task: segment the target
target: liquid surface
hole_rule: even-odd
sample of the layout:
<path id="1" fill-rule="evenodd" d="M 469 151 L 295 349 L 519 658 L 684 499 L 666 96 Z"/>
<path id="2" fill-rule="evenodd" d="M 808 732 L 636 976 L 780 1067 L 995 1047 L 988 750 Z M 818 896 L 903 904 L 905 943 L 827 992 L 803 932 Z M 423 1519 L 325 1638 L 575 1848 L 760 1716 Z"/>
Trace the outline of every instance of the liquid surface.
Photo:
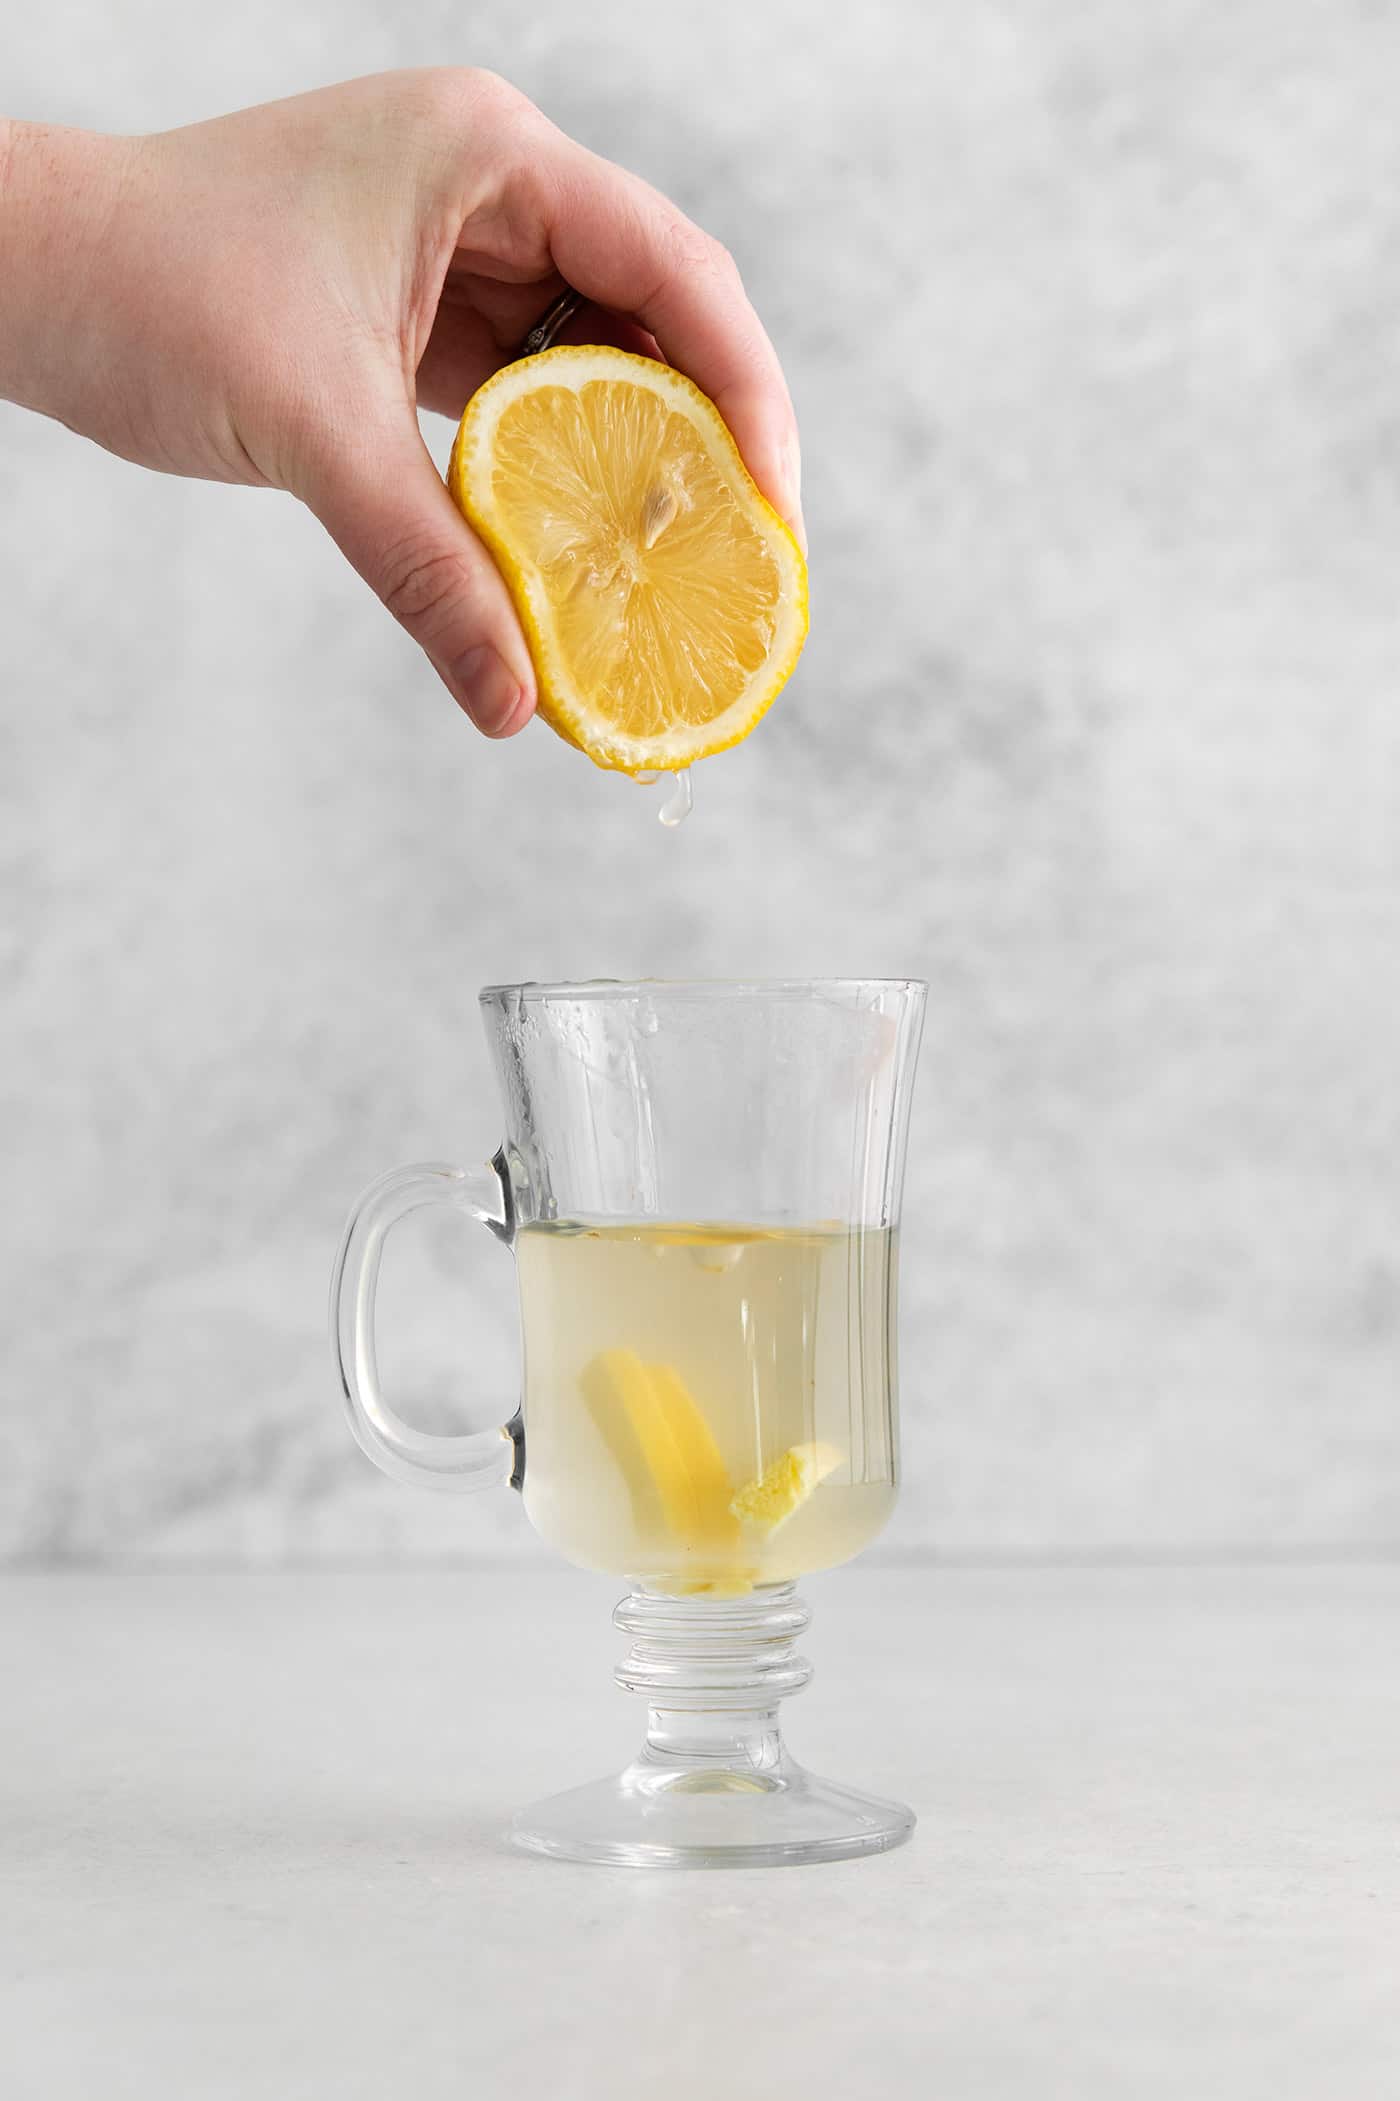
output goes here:
<path id="1" fill-rule="evenodd" d="M 517 1241 L 524 1328 L 527 1510 L 540 1534 L 575 1562 L 678 1592 L 735 1594 L 845 1561 L 875 1537 L 893 1508 L 897 1470 L 894 1355 L 896 1239 L 888 1229 L 781 1229 L 649 1221 L 605 1225 L 565 1221 L 525 1227 Z"/>

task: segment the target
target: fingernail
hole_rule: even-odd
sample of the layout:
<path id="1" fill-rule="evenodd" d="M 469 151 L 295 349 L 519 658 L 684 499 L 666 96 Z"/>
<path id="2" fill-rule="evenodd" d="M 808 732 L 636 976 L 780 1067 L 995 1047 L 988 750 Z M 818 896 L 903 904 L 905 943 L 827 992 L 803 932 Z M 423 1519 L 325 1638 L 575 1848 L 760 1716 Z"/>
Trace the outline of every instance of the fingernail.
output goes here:
<path id="1" fill-rule="evenodd" d="M 791 436 L 783 443 L 782 470 L 787 499 L 784 510 L 804 554 L 809 550 L 802 510 L 801 495 L 802 472 L 800 446 L 796 436 Z"/>
<path id="2" fill-rule="evenodd" d="M 467 651 L 452 668 L 453 683 L 460 700 L 480 730 L 488 736 L 498 735 L 518 712 L 523 700 L 523 690 L 520 682 L 497 652 L 487 644 Z"/>

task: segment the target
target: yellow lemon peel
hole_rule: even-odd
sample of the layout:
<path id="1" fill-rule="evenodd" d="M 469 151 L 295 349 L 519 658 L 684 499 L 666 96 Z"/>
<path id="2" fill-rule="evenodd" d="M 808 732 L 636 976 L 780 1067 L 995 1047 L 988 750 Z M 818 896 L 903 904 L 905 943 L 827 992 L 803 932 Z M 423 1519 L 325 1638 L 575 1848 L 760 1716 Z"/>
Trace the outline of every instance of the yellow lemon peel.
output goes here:
<path id="1" fill-rule="evenodd" d="M 743 1523 L 761 1529 L 771 1536 L 812 1494 L 820 1481 L 844 1464 L 844 1456 L 836 1447 L 820 1441 L 793 1445 L 770 1464 L 761 1475 L 738 1492 L 729 1504 L 732 1515 Z"/>

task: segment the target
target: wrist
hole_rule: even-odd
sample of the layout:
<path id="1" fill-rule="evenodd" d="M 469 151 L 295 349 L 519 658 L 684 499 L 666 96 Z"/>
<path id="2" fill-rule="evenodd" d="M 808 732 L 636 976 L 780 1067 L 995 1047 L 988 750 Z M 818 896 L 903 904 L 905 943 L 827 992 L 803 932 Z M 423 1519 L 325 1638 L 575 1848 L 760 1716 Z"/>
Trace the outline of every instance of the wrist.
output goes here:
<path id="1" fill-rule="evenodd" d="M 81 392 L 99 365 L 97 270 L 104 234 L 121 193 L 126 141 L 87 132 L 0 118 L 0 281 L 6 295 L 0 302 L 0 397 L 67 421 L 74 392 Z"/>

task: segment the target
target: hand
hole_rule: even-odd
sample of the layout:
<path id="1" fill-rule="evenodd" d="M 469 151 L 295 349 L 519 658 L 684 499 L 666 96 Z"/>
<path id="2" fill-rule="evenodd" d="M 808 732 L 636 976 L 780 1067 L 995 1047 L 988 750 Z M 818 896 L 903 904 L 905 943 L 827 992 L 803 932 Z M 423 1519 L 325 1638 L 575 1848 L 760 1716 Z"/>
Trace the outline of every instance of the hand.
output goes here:
<path id="1" fill-rule="evenodd" d="M 20 126 L 0 127 L 0 277 L 23 289 L 0 316 L 0 392 L 43 410 L 120 455 L 162 471 L 288 489 L 308 504 L 484 733 L 507 736 L 527 722 L 536 697 L 530 656 L 493 561 L 453 507 L 418 431 L 417 405 L 458 417 L 469 395 L 504 362 L 567 281 L 589 301 L 564 339 L 609 342 L 668 359 L 716 401 L 762 490 L 801 534 L 797 430 L 780 367 L 728 253 L 647 185 L 569 140 L 518 92 L 489 72 L 439 70 L 372 77 L 151 138 L 122 140 Z"/>

